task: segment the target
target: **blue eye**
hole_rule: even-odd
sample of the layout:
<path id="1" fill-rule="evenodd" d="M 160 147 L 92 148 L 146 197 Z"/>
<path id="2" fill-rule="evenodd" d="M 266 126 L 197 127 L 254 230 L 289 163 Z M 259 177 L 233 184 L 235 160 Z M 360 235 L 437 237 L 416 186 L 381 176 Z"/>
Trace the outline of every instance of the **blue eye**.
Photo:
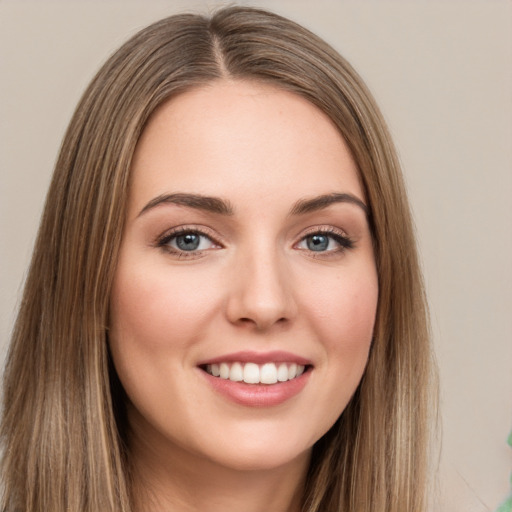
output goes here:
<path id="1" fill-rule="evenodd" d="M 193 253 L 218 247 L 216 243 L 208 236 L 200 232 L 192 230 L 182 230 L 182 231 L 169 234 L 159 241 L 158 245 L 166 249 L 171 252 L 178 253 Z"/>
<path id="2" fill-rule="evenodd" d="M 315 234 L 306 238 L 307 248 L 312 251 L 326 251 L 329 247 L 330 238 L 328 236 L 319 234 Z"/>
<path id="3" fill-rule="evenodd" d="M 192 251 L 197 250 L 200 245 L 201 241 L 201 236 L 196 233 L 189 233 L 181 235 L 175 237 L 174 241 L 176 245 L 180 250 L 187 251 Z"/>
<path id="4" fill-rule="evenodd" d="M 354 245 L 352 241 L 347 237 L 335 232 L 324 232 L 320 231 L 306 236 L 301 240 L 297 246 L 297 248 L 312 252 L 321 253 L 323 252 L 330 253 L 340 252 L 346 249 L 351 249 Z"/>

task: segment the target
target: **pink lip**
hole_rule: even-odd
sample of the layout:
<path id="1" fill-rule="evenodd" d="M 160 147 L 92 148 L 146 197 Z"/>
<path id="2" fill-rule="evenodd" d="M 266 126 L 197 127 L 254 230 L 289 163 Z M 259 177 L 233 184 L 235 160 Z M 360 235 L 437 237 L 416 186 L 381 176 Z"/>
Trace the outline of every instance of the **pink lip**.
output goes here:
<path id="1" fill-rule="evenodd" d="M 207 364 L 219 364 L 223 362 L 239 362 L 243 363 L 252 362 L 258 364 L 263 364 L 272 362 L 277 363 L 285 362 L 298 364 L 306 366 L 313 363 L 309 360 L 286 351 L 257 352 L 253 351 L 242 351 L 223 355 L 210 359 L 202 361 L 197 366 L 203 366 Z"/>
<path id="2" fill-rule="evenodd" d="M 249 407 L 270 407 L 280 405 L 300 393 L 307 383 L 312 372 L 309 370 L 302 374 L 301 376 L 285 382 L 268 385 L 266 384 L 248 384 L 241 382 L 235 382 L 217 377 L 215 377 L 201 370 L 201 372 L 207 382 L 214 390 L 222 395 L 229 400 L 237 404 Z"/>
<path id="3" fill-rule="evenodd" d="M 306 385 L 312 372 L 312 365 L 310 360 L 288 352 L 280 351 L 273 351 L 264 353 L 251 351 L 241 351 L 220 356 L 202 361 L 198 365 L 201 373 L 213 390 L 234 403 L 249 407 L 270 407 L 280 405 L 300 393 Z M 306 366 L 306 370 L 301 376 L 288 381 L 271 384 L 247 384 L 243 382 L 235 382 L 210 375 L 203 369 L 205 365 L 218 364 L 223 362 L 230 363 L 234 362 L 264 364 L 270 362 L 278 363 L 283 362 L 294 363 Z"/>

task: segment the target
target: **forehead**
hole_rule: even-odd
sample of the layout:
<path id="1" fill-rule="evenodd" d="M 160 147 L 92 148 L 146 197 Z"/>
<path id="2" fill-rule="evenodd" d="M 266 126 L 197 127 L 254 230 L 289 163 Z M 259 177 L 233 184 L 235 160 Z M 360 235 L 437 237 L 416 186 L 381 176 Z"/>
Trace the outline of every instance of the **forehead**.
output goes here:
<path id="1" fill-rule="evenodd" d="M 223 80 L 186 92 L 162 105 L 151 118 L 140 139 L 135 152 L 132 169 L 131 203 L 141 208 L 144 202 L 162 193 L 189 192 L 227 197 L 234 203 L 251 198 L 256 194 L 269 200 L 285 201 L 288 191 L 290 196 L 314 195 L 334 192 L 349 192 L 363 199 L 363 194 L 356 166 L 342 137 L 330 119 L 316 107 L 298 95 L 269 85 L 243 81 L 231 81 Z"/>

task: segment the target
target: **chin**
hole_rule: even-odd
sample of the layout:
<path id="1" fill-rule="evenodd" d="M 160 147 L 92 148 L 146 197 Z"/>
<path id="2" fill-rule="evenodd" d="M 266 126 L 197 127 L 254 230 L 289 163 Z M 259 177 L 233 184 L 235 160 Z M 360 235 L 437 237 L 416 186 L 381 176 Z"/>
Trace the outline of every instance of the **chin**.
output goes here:
<path id="1" fill-rule="evenodd" d="M 299 449 L 285 448 L 277 449 L 271 446 L 253 446 L 242 448 L 238 445 L 235 453 L 227 453 L 219 454 L 211 458 L 211 462 L 218 466 L 219 465 L 232 470 L 248 472 L 260 472 L 277 471 L 289 468 L 296 465 L 304 466 L 308 465 L 312 447 Z"/>

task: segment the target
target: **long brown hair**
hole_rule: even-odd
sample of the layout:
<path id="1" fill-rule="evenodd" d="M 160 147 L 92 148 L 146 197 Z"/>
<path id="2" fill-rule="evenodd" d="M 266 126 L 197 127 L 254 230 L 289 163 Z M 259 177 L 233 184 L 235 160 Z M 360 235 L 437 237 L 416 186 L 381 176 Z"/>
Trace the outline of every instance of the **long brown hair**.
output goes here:
<path id="1" fill-rule="evenodd" d="M 434 375 L 424 294 L 410 214 L 398 161 L 385 122 L 365 85 L 349 64 L 321 39 L 289 20 L 256 8 L 234 7 L 218 10 L 211 18 L 195 15 L 176 15 L 153 24 L 130 39 L 104 65 L 85 92 L 67 130 L 53 176 L 9 352 L 4 378 L 3 415 L 1 426 L 3 499 L 2 510 L 32 512 L 96 511 L 130 512 L 129 451 L 124 442 L 123 396 L 108 354 L 108 303 L 122 233 L 133 152 L 150 115 L 167 99 L 195 86 L 224 78 L 268 82 L 304 97 L 330 117 L 346 141 L 357 164 L 368 202 L 379 280 L 379 303 L 372 347 L 366 372 L 351 402 L 331 430 L 315 445 L 303 501 L 303 511 L 419 512 L 425 510 L 428 427 Z"/>

